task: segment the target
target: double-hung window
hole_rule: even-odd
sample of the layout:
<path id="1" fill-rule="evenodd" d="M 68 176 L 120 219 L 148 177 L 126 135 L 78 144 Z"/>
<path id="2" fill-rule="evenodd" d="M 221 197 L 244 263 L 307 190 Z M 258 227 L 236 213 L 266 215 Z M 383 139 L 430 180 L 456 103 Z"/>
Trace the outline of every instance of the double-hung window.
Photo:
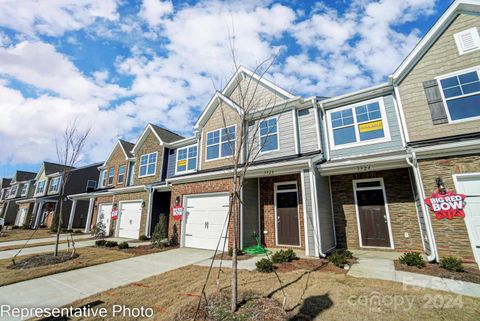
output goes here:
<path id="1" fill-rule="evenodd" d="M 49 186 L 48 193 L 57 193 L 59 191 L 60 185 L 60 181 L 61 177 L 56 177 L 52 179 Z"/>
<path id="2" fill-rule="evenodd" d="M 17 196 L 16 195 L 18 190 L 18 185 L 13 185 L 10 190 L 9 198 L 13 198 Z"/>
<path id="3" fill-rule="evenodd" d="M 279 149 L 278 124 L 278 117 L 273 117 L 265 120 L 260 121 L 259 125 L 260 143 L 260 150 L 262 153 L 265 152 L 274 151 Z"/>
<path id="4" fill-rule="evenodd" d="M 21 195 L 23 197 L 27 195 L 29 186 L 29 183 L 24 183 L 26 184 L 23 184 L 21 192 L 20 196 Z"/>
<path id="5" fill-rule="evenodd" d="M 108 180 L 108 186 L 113 185 L 114 179 L 115 169 L 114 167 L 110 167 L 109 171 Z"/>
<path id="6" fill-rule="evenodd" d="M 145 154 L 140 157 L 140 161 L 139 176 L 140 177 L 150 176 L 155 174 L 156 170 L 157 153 L 156 152 L 148 154 Z"/>
<path id="7" fill-rule="evenodd" d="M 118 184 L 122 184 L 124 183 L 125 175 L 125 170 L 126 166 L 124 165 L 123 165 L 119 166 L 117 181 Z"/>
<path id="8" fill-rule="evenodd" d="M 449 120 L 453 122 L 455 121 L 475 119 L 480 118 L 480 67 L 477 67 L 476 70 L 471 70 L 466 72 L 462 72 L 455 75 L 445 76 L 438 79 L 441 89 Z"/>
<path id="9" fill-rule="evenodd" d="M 330 126 L 330 138 L 333 148 L 347 147 L 351 145 L 358 145 L 381 141 L 388 140 L 388 126 L 382 102 L 381 100 L 376 100 L 343 108 L 339 110 L 333 110 L 328 113 Z"/>
<path id="10" fill-rule="evenodd" d="M 211 160 L 223 158 L 231 156 L 234 154 L 235 147 L 236 133 L 236 126 L 229 126 L 229 127 L 216 130 L 207 133 L 207 137 L 206 148 L 207 148 L 206 157 L 207 160 Z"/>
<path id="11" fill-rule="evenodd" d="M 190 172 L 196 170 L 197 162 L 197 145 L 193 145 L 188 147 L 183 148 L 179 148 L 177 151 L 176 168 L 176 173 L 185 173 Z"/>
<path id="12" fill-rule="evenodd" d="M 107 170 L 101 170 L 99 182 L 99 187 L 104 187 L 106 186 L 107 174 Z"/>
<path id="13" fill-rule="evenodd" d="M 43 194 L 45 189 L 45 185 L 46 181 L 44 180 L 38 182 L 36 187 L 35 194 Z"/>

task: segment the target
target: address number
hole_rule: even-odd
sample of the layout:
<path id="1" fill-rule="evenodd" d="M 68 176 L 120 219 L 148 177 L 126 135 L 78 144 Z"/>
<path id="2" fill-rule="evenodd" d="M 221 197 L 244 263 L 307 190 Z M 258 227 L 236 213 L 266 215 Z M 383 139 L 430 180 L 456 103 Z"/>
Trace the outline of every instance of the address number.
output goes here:
<path id="1" fill-rule="evenodd" d="M 264 173 L 264 175 L 273 175 L 275 173 L 274 170 L 265 170 Z"/>
<path id="2" fill-rule="evenodd" d="M 362 172 L 369 171 L 371 170 L 371 166 L 370 165 L 367 165 L 363 166 L 357 166 L 357 171 Z"/>

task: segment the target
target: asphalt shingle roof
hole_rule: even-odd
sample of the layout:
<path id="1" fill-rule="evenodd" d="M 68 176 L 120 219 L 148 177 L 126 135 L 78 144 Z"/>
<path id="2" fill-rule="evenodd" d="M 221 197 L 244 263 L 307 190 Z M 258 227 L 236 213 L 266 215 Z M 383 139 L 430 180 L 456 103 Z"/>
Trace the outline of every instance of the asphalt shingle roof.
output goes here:
<path id="1" fill-rule="evenodd" d="M 119 141 L 122 147 L 125 151 L 127 153 L 127 157 L 130 158 L 134 157 L 134 156 L 131 152 L 133 149 L 135 145 L 135 144 L 120 139 Z"/>
<path id="2" fill-rule="evenodd" d="M 183 139 L 184 139 L 184 137 L 166 129 L 153 124 L 150 124 L 155 132 L 160 137 L 163 142 L 168 143 L 169 143 Z"/>
<path id="3" fill-rule="evenodd" d="M 50 175 L 55 173 L 62 172 L 67 169 L 72 169 L 73 167 L 66 166 L 59 164 L 47 162 L 44 162 L 44 165 L 45 175 Z"/>
<path id="4" fill-rule="evenodd" d="M 17 171 L 15 177 L 16 182 L 19 182 L 33 180 L 36 176 L 38 174 L 31 172 L 21 171 Z"/>

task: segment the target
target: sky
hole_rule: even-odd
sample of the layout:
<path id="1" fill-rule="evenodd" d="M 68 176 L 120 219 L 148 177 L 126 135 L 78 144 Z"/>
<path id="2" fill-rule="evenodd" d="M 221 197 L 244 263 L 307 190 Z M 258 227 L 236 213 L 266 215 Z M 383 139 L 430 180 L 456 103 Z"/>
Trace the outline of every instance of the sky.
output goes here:
<path id="1" fill-rule="evenodd" d="M 56 162 L 55 139 L 59 137 L 67 124 L 77 119 L 80 130 L 92 129 L 78 164 L 86 164 L 105 160 L 118 138 L 135 142 L 147 123 L 153 123 L 186 136 L 192 135 L 192 125 L 217 89 L 221 89 L 235 71 L 230 48 L 233 42 L 238 63 L 253 69 L 261 62 L 276 56 L 274 64 L 265 76 L 286 90 L 301 96 L 333 96 L 384 82 L 450 4 L 450 0 L 373 0 L 285 1 L 251 0 L 164 1 L 154 0 L 133 1 L 121 0 L 0 0 L 0 177 L 11 177 L 17 170 L 38 171 L 43 160 Z"/>

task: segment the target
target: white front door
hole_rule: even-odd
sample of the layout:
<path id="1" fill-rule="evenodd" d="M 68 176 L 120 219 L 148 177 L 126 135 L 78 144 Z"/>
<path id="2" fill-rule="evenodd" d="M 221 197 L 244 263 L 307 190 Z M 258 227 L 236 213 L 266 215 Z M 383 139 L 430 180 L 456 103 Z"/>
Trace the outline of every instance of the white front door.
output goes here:
<path id="1" fill-rule="evenodd" d="M 469 236 L 477 263 L 480 265 L 480 174 L 476 175 L 470 175 L 458 175 L 456 178 L 457 182 L 457 193 L 464 194 L 466 195 L 465 219 Z"/>
<path id="2" fill-rule="evenodd" d="M 20 208 L 17 215 L 15 225 L 18 226 L 22 226 L 24 225 L 27 212 L 27 209 L 25 208 Z"/>
<path id="3" fill-rule="evenodd" d="M 101 220 L 105 225 L 105 230 L 106 236 L 110 236 L 110 226 L 111 218 L 112 204 L 100 204 L 99 209 L 97 217 L 97 225 Z"/>
<path id="4" fill-rule="evenodd" d="M 138 239 L 140 235 L 140 225 L 142 209 L 142 201 L 133 202 L 121 203 L 120 208 L 119 238 L 120 237 Z"/>
<path id="5" fill-rule="evenodd" d="M 208 195 L 186 196 L 186 203 L 185 242 L 186 247 L 209 249 L 215 249 L 221 236 L 225 237 L 227 228 L 226 224 L 229 208 L 229 201 L 228 194 L 219 194 L 213 195 Z M 223 249 L 223 238 L 219 248 Z M 222 230 L 225 224 L 225 229 L 222 235 Z"/>

